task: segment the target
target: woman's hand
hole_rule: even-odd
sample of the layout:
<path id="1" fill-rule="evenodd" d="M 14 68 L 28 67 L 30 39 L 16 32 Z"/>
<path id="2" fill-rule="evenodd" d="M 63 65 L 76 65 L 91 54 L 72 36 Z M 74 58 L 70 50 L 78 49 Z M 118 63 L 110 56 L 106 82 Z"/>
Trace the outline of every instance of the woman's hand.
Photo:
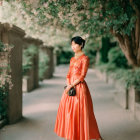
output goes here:
<path id="1" fill-rule="evenodd" d="M 68 94 L 68 91 L 74 86 L 70 85 L 67 85 L 66 90 L 65 88 L 65 93 Z"/>

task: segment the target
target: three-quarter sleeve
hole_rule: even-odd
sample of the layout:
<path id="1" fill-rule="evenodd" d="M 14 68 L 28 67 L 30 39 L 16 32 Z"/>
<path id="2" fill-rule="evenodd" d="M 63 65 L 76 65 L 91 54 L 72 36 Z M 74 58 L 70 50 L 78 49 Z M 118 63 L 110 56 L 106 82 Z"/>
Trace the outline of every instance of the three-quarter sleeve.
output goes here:
<path id="1" fill-rule="evenodd" d="M 83 82 L 85 77 L 86 77 L 87 71 L 88 71 L 89 63 L 89 57 L 87 55 L 82 61 L 82 67 L 81 74 L 79 78 L 80 81 Z"/>
<path id="2" fill-rule="evenodd" d="M 69 67 L 66 77 L 66 78 L 70 78 L 70 64 Z"/>
<path id="3" fill-rule="evenodd" d="M 66 77 L 68 84 L 70 84 L 70 78 L 71 66 L 71 62 L 72 58 L 71 57 L 69 67 Z"/>

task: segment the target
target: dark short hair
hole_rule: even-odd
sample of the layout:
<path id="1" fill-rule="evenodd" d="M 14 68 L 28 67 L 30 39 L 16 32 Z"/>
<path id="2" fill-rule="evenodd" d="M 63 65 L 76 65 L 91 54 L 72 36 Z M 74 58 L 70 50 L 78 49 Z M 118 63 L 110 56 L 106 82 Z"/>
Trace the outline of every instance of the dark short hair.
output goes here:
<path id="1" fill-rule="evenodd" d="M 82 37 L 78 36 L 73 37 L 71 40 L 71 44 L 73 40 L 76 44 L 82 45 L 81 49 L 83 49 L 85 45 L 85 41 Z"/>

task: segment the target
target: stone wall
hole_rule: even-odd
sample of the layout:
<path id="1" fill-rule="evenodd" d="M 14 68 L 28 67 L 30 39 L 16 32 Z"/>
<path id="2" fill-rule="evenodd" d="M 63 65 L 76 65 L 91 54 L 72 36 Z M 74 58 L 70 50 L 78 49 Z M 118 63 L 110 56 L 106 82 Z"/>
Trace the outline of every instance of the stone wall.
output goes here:
<path id="1" fill-rule="evenodd" d="M 128 108 L 133 114 L 134 118 L 140 121 L 140 91 L 136 90 L 132 85 L 129 89 L 128 94 Z"/>
<path id="2" fill-rule="evenodd" d="M 11 90 L 9 90 L 8 103 L 8 123 L 14 123 L 20 119 L 21 119 L 22 115 L 22 50 L 23 38 L 25 34 L 25 32 L 21 29 L 16 26 L 12 25 L 11 25 L 7 23 L 1 24 L 0 22 L 0 31 L 1 39 L 3 43 L 13 44 L 15 47 L 12 49 L 11 54 L 10 64 L 12 72 L 11 73 L 12 80 L 13 84 L 13 86 Z"/>

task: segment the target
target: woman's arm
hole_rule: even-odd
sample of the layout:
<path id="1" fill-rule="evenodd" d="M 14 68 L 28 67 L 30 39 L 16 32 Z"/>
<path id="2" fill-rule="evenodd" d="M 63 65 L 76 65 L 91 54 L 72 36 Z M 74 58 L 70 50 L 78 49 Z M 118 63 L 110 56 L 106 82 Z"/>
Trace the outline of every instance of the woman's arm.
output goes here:
<path id="1" fill-rule="evenodd" d="M 67 83 L 67 85 L 70 85 L 70 66 L 66 77 Z"/>
<path id="2" fill-rule="evenodd" d="M 70 85 L 70 75 L 71 67 L 70 69 L 71 65 L 71 63 L 72 57 L 70 60 L 70 63 L 68 71 L 66 77 L 67 85 Z"/>

